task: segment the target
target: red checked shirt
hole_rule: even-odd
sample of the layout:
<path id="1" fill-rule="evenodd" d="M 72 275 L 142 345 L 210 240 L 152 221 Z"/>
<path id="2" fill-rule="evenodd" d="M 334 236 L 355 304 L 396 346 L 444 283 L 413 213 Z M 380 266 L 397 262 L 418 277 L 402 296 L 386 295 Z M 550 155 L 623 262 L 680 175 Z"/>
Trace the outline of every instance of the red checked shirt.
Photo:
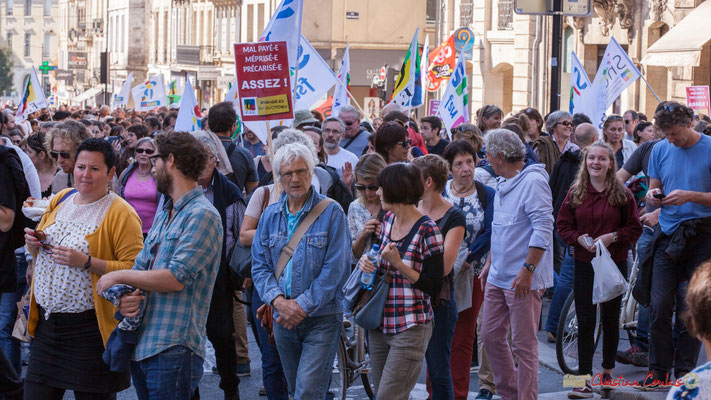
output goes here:
<path id="1" fill-rule="evenodd" d="M 417 288 L 402 274 L 386 261 L 381 259 L 378 268 L 378 276 L 388 273 L 392 275 L 392 280 L 383 313 L 382 332 L 386 334 L 395 334 L 404 331 L 417 325 L 426 324 L 434 318 L 429 295 Z M 413 226 L 414 235 L 412 231 L 407 236 L 413 237 L 406 249 L 399 248 L 402 261 L 419 273 L 423 274 L 423 261 L 428 258 L 444 252 L 444 241 L 438 226 L 429 217 L 425 217 L 421 224 Z M 395 215 L 390 212 L 384 215 L 380 238 L 383 247 L 390 243 L 394 243 L 399 247 L 405 244 L 405 238 L 399 241 L 392 240 L 390 236 Z"/>

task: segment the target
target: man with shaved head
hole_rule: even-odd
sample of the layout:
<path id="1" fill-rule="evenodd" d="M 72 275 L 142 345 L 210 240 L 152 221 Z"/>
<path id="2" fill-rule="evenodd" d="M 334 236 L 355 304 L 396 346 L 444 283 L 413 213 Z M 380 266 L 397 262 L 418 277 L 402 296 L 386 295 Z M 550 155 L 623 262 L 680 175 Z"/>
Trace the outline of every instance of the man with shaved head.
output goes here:
<path id="1" fill-rule="evenodd" d="M 552 191 L 553 199 L 554 217 L 557 221 L 558 212 L 566 196 L 576 177 L 582 158 L 582 151 L 598 139 L 598 131 L 591 123 L 581 123 L 574 131 L 575 142 L 581 150 L 570 151 L 564 152 L 554 166 L 549 182 Z M 574 267 L 574 260 L 566 247 L 555 231 L 554 238 L 554 267 L 559 276 L 554 292 L 545 327 L 549 342 L 554 341 L 562 306 L 572 290 Z"/>

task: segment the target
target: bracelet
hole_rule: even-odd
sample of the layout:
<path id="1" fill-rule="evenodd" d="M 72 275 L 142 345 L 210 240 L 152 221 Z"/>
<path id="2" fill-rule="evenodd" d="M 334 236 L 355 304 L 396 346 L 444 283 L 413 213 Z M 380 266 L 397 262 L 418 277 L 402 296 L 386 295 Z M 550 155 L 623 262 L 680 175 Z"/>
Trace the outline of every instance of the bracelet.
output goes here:
<path id="1" fill-rule="evenodd" d="M 91 265 L 91 259 L 92 259 L 91 255 L 89 255 L 87 261 L 83 266 L 85 271 L 88 271 L 90 269 Z"/>

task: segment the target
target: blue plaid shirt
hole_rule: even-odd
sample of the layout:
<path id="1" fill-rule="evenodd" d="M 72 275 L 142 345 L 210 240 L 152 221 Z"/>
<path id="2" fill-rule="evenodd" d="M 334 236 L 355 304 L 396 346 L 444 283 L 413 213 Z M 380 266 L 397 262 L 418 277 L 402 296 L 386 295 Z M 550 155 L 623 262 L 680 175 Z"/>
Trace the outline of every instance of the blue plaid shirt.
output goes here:
<path id="1" fill-rule="evenodd" d="M 211 301 L 212 292 L 219 267 L 223 235 L 223 231 L 219 213 L 203 195 L 201 188 L 197 187 L 184 194 L 173 206 L 172 198 L 168 200 L 157 213 L 153 224 L 147 236 L 143 249 L 136 258 L 133 270 L 146 270 L 169 269 L 176 279 L 185 286 L 181 291 L 165 293 L 153 292 L 146 292 L 146 307 L 142 325 L 139 329 L 139 341 L 132 360 L 141 361 L 176 345 L 185 345 L 200 357 L 205 358 L 206 321 Z M 170 208 L 174 209 L 173 217 L 170 221 Z"/>

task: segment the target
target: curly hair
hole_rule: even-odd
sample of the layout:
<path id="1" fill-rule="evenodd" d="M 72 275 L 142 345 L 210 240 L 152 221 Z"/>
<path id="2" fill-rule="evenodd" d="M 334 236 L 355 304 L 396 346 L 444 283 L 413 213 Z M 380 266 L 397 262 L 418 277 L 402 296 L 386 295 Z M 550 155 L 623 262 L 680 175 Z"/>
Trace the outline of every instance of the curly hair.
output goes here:
<path id="1" fill-rule="evenodd" d="M 688 285 L 685 298 L 686 303 L 688 306 L 682 317 L 690 334 L 698 338 L 703 338 L 707 340 L 711 340 L 711 319 L 707 318 L 711 310 L 711 286 L 707 285 L 711 277 L 711 261 L 708 261 L 697 267 Z"/>
<path id="2" fill-rule="evenodd" d="M 655 125 L 660 129 L 664 131 L 676 126 L 686 126 L 694 121 L 694 110 L 677 102 L 670 101 L 666 101 L 659 104 L 655 110 L 654 117 Z"/>
<path id="3" fill-rule="evenodd" d="M 158 152 L 164 160 L 170 153 L 174 157 L 176 168 L 187 178 L 197 181 L 204 169 L 208 159 L 207 151 L 201 142 L 191 134 L 187 132 L 172 132 L 171 134 L 157 135 L 154 139 Z"/>
<path id="4" fill-rule="evenodd" d="M 62 138 L 63 141 L 69 144 L 72 148 L 71 153 L 74 153 L 79 146 L 83 141 L 92 137 L 91 134 L 84 124 L 73 120 L 66 120 L 56 125 L 51 129 L 46 137 L 45 146 L 48 155 L 52 150 L 53 142 L 55 138 Z"/>
<path id="5" fill-rule="evenodd" d="M 617 168 L 614 154 L 612 149 L 609 144 L 597 141 L 582 151 L 582 163 L 579 169 L 574 182 L 571 188 L 569 206 L 573 209 L 581 205 L 586 198 L 590 181 L 590 176 L 586 164 L 587 156 L 592 148 L 601 148 L 605 150 L 611 162 L 611 166 L 605 174 L 605 192 L 610 206 L 620 208 L 626 206 L 630 195 L 622 182 L 617 179 L 616 174 Z"/>
<path id="6" fill-rule="evenodd" d="M 437 192 L 442 192 L 448 179 L 450 166 L 449 162 L 439 155 L 433 154 L 429 154 L 413 159 L 412 164 L 419 168 L 425 181 L 428 177 L 433 179 L 434 189 Z"/>

